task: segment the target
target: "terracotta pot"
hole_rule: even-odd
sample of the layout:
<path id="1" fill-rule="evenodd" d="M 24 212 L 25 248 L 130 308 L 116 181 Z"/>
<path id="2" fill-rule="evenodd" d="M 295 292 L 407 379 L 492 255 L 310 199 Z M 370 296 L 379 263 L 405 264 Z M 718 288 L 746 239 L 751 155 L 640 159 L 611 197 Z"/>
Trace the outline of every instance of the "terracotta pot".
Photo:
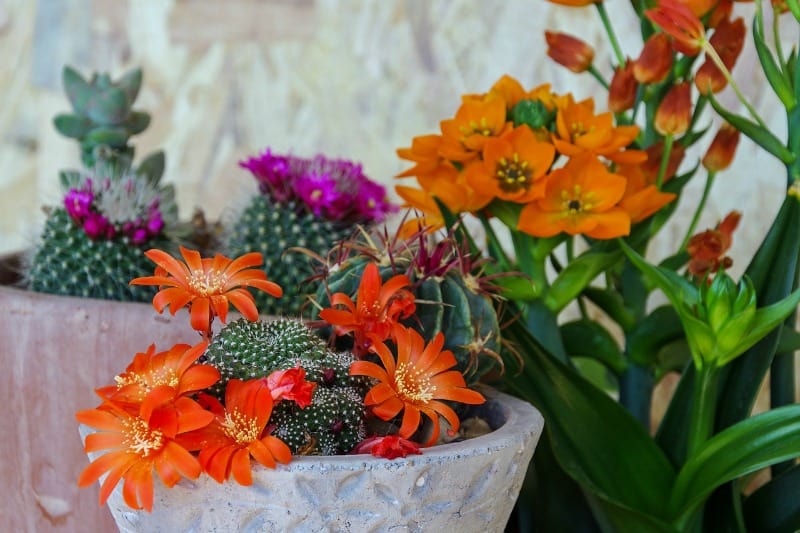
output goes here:
<path id="1" fill-rule="evenodd" d="M 486 404 L 476 408 L 474 413 L 486 419 L 495 430 L 479 437 L 424 449 L 423 454 L 390 460 L 364 455 L 294 457 L 288 465 L 280 465 L 274 470 L 257 466 L 253 471 L 254 485 L 245 487 L 233 482 L 220 484 L 204 474 L 195 481 L 182 480 L 175 487 L 167 488 L 156 479 L 153 512 L 134 511 L 123 502 L 121 483 L 110 496 L 108 504 L 120 530 L 126 532 L 299 531 L 381 532 L 385 531 L 482 533 L 503 532 L 543 427 L 543 418 L 529 403 L 495 392 Z M 88 427 L 80 429 L 85 437 Z"/>
<path id="2" fill-rule="evenodd" d="M 197 343 L 198 335 L 189 328 L 186 316 L 158 315 L 149 304 L 117 302 L 41 294 L 0 285 L 0 308 L 4 312 L 0 324 L 0 386 L 4 416 L 0 418 L 0 433 L 3 437 L 3 452 L 0 456 L 0 477 L 3 481 L 0 508 L 0 531 L 28 532 L 67 531 L 114 531 L 114 523 L 107 508 L 99 506 L 97 492 L 78 488 L 75 481 L 88 462 L 80 441 L 75 435 L 77 424 L 74 417 L 75 411 L 95 407 L 99 402 L 92 389 L 109 381 L 126 367 L 136 352 L 143 351 L 154 341 L 159 349 L 167 349 L 177 342 Z"/>

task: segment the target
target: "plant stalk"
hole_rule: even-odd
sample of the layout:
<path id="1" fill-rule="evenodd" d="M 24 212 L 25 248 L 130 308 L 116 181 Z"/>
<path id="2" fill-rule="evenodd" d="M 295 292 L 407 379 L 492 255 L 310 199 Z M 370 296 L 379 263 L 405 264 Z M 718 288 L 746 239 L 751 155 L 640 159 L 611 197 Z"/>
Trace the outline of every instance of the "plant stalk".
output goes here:
<path id="1" fill-rule="evenodd" d="M 719 375 L 719 369 L 711 365 L 698 370 L 695 377 L 690 417 L 687 450 L 687 460 L 691 458 L 710 437 L 713 432 L 716 411 Z"/>

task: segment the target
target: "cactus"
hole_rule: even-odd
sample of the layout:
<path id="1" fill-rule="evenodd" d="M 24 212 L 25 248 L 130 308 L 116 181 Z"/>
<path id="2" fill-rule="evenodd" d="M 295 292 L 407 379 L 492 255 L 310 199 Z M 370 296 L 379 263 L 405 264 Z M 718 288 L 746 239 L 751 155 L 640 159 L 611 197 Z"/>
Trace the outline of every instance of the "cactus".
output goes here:
<path id="1" fill-rule="evenodd" d="M 263 155 L 239 163 L 243 167 L 249 169 L 259 184 L 260 194 L 253 197 L 227 226 L 221 252 L 230 257 L 251 251 L 261 251 L 269 277 L 284 288 L 284 296 L 279 300 L 271 300 L 258 296 L 257 303 L 263 313 L 296 316 L 307 301 L 306 292 L 314 292 L 303 283 L 313 273 L 308 257 L 296 251 L 302 249 L 312 255 L 326 255 L 337 241 L 351 235 L 357 225 L 370 225 L 383 219 L 395 207 L 387 202 L 385 189 L 365 176 L 360 165 L 344 160 L 331 160 L 320 155 L 309 159 L 274 154 L 268 150 Z"/>
<path id="2" fill-rule="evenodd" d="M 502 363 L 498 354 L 501 343 L 501 334 L 494 302 L 491 296 L 494 288 L 481 274 L 481 260 L 475 260 L 453 236 L 446 236 L 437 242 L 424 230 L 405 239 L 396 236 L 390 240 L 388 231 L 378 243 L 368 235 L 363 235 L 354 242 L 343 243 L 340 254 L 323 267 L 320 276 L 324 281 L 318 287 L 315 299 L 321 307 L 328 307 L 330 295 L 339 292 L 355 299 L 359 284 L 365 268 L 371 262 L 377 263 L 383 282 L 398 274 L 406 274 L 412 282 L 410 289 L 416 299 L 416 312 L 404 322 L 419 332 L 428 343 L 441 331 L 445 337 L 444 348 L 452 351 L 458 362 L 457 368 L 464 376 L 468 384 L 473 384 L 490 372 L 502 370 Z"/>
<path id="3" fill-rule="evenodd" d="M 116 300 L 148 301 L 154 292 L 148 287 L 128 287 L 127 280 L 152 274 L 152 264 L 143 254 L 143 246 L 171 248 L 167 230 L 177 223 L 177 211 L 172 186 L 158 186 L 159 164 L 151 160 L 134 172 L 101 159 L 92 172 L 61 172 L 62 186 L 66 190 L 63 206 L 49 210 L 39 242 L 27 262 L 26 278 L 30 289 L 41 292 Z"/>
<path id="4" fill-rule="evenodd" d="M 239 319 L 222 328 L 209 346 L 205 355 L 206 363 L 214 366 L 220 371 L 221 379 L 209 392 L 221 398 L 229 380 L 235 378 L 244 380 L 267 376 L 274 371 L 302 367 L 306 372 L 306 379 L 317 383 L 310 405 L 302 409 L 292 402 L 280 402 L 275 406 L 271 420 L 276 424 L 273 434 L 286 442 L 295 453 L 328 455 L 347 452 L 365 437 L 363 400 L 365 387 L 364 378 L 349 376 L 349 367 L 354 359 L 352 354 L 335 352 L 328 349 L 325 342 L 299 320 L 281 319 L 271 322 L 259 321 L 255 322 Z"/>
<path id="5" fill-rule="evenodd" d="M 104 146 L 112 150 L 113 158 L 130 163 L 133 159 L 134 149 L 128 143 L 130 137 L 145 130 L 149 125 L 150 117 L 147 113 L 133 110 L 132 106 L 139 93 L 142 81 L 142 71 L 138 68 L 130 71 L 116 81 L 112 81 L 107 73 L 94 73 L 90 80 L 86 80 L 75 70 L 67 66 L 62 71 L 64 89 L 73 109 L 73 113 L 57 115 L 54 120 L 55 128 L 64 136 L 77 139 L 80 143 L 82 160 L 87 169 L 94 167 L 97 161 L 96 154 L 98 146 Z"/>

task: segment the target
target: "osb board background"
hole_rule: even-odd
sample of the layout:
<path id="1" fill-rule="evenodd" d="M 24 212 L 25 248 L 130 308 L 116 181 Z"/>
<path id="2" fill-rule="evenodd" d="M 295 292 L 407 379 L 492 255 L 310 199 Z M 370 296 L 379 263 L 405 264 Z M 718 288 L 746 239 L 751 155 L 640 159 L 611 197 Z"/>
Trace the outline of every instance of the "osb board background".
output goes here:
<path id="1" fill-rule="evenodd" d="M 543 33 L 548 27 L 576 34 L 598 47 L 596 66 L 608 74 L 608 54 L 594 10 L 557 7 L 538 0 L 0 0 L 0 245 L 0 254 L 25 249 L 37 235 L 42 218 L 40 205 L 58 203 L 57 170 L 79 166 L 76 144 L 57 135 L 52 126 L 52 116 L 69 108 L 59 83 L 63 64 L 73 65 L 86 75 L 93 70 L 106 70 L 116 77 L 136 65 L 144 69 L 144 84 L 137 107 L 152 113 L 150 130 L 135 139 L 139 156 L 163 148 L 169 157 L 165 181 L 176 184 L 181 212 L 187 218 L 195 207 L 202 207 L 212 220 L 223 215 L 255 190 L 252 180 L 236 162 L 269 147 L 306 156 L 319 153 L 361 161 L 369 175 L 390 187 L 404 164 L 396 158 L 395 148 L 408 145 L 413 136 L 435 131 L 440 120 L 454 113 L 461 93 L 484 91 L 505 72 L 531 87 L 549 81 L 558 92 L 572 91 L 578 98 L 599 94 L 595 80 L 560 69 L 546 57 Z M 732 169 L 719 176 L 699 228 L 710 227 L 734 207 L 745 213 L 732 250 L 738 275 L 765 232 L 783 196 L 785 176 L 781 166 L 744 139 Z M 778 135 L 786 130 L 777 103 L 756 71 L 754 51 L 748 43 L 734 76 Z M 668 255 L 681 237 L 703 185 L 700 178 L 689 187 L 675 223 L 667 227 L 650 251 L 654 259 Z M 635 57 L 640 45 L 626 1 L 605 2 L 625 49 Z M 41 507 L 35 521 L 66 532 L 75 525 L 74 507 L 66 519 L 49 519 Z M 62 495 L 53 487 L 18 487 L 57 498 Z M 725 105 L 738 108 L 730 89 L 720 96 Z M 785 43 L 797 42 L 796 33 Z"/>

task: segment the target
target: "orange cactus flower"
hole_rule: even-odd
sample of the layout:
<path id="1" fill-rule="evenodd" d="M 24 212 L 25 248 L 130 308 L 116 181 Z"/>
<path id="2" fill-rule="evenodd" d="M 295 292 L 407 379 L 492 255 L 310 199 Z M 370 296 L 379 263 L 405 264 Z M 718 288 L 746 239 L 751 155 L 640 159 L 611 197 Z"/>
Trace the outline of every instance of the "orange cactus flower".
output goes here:
<path id="1" fill-rule="evenodd" d="M 608 93 L 608 106 L 611 112 L 616 113 L 621 113 L 632 108 L 635 103 L 638 84 L 633 74 L 634 63 L 629 59 L 624 66 L 617 67 L 611 80 Z"/>
<path id="2" fill-rule="evenodd" d="M 233 260 L 219 254 L 213 258 L 202 258 L 197 251 L 180 247 L 183 263 L 162 250 L 152 249 L 144 254 L 157 265 L 154 276 L 135 278 L 130 285 L 156 285 L 162 287 L 153 299 L 153 305 L 160 314 L 169 305 L 172 316 L 185 305 L 190 305 L 191 327 L 210 338 L 211 323 L 216 315 L 225 324 L 229 304 L 233 304 L 247 320 L 254 321 L 259 317 L 253 296 L 245 287 L 256 288 L 276 297 L 282 296 L 282 288 L 275 283 L 267 280 L 266 274 L 261 270 L 253 268 L 263 263 L 261 253 L 249 253 Z"/>
<path id="3" fill-rule="evenodd" d="M 466 181 L 479 195 L 522 203 L 541 197 L 544 192 L 544 178 L 555 157 L 555 149 L 552 144 L 538 141 L 530 128 L 524 124 L 500 137 L 489 139 L 485 145 L 483 152 L 483 160 L 474 162 L 468 166 L 465 173 Z"/>
<path id="4" fill-rule="evenodd" d="M 732 21 L 727 20 L 720 22 L 710 39 L 709 43 L 716 51 L 722 63 L 728 71 L 732 70 L 743 48 L 746 30 L 743 18 L 738 18 Z M 728 81 L 724 74 L 712 59 L 707 58 L 698 70 L 695 76 L 695 84 L 702 93 L 710 92 L 715 94 L 723 90 L 727 85 Z"/>
<path id="5" fill-rule="evenodd" d="M 668 76 L 673 64 L 673 53 L 667 33 L 659 32 L 653 34 L 645 43 L 641 52 L 638 58 L 634 63 L 633 68 L 633 74 L 636 80 L 641 83 L 660 83 Z"/>
<path id="6" fill-rule="evenodd" d="M 265 380 L 266 385 L 270 389 L 273 401 L 277 402 L 283 400 L 293 401 L 302 409 L 306 407 L 312 403 L 312 397 L 317 385 L 317 382 L 310 382 L 305 380 L 306 372 L 304 368 L 299 367 L 283 370 L 278 370 L 271 373 Z"/>
<path id="7" fill-rule="evenodd" d="M 670 88 L 670 89 L 660 104 L 656 112 L 654 123 L 655 128 L 657 132 L 663 135 L 680 135 L 684 133 L 688 130 L 691 119 L 692 108 L 691 95 L 691 86 L 686 82 L 682 82 Z"/>
<path id="8" fill-rule="evenodd" d="M 149 420 L 152 427 L 162 431 L 171 438 L 181 431 L 181 424 L 186 423 L 189 417 L 198 418 L 197 423 L 210 423 L 208 413 L 186 395 L 210 387 L 218 381 L 220 376 L 219 371 L 211 365 L 196 364 L 197 359 L 203 354 L 208 344 L 206 340 L 195 345 L 177 344 L 167 351 L 155 353 L 155 345 L 151 345 L 146 352 L 136 354 L 124 372 L 115 378 L 116 384 L 96 390 L 101 397 L 133 412 L 142 412 Z"/>
<path id="9" fill-rule="evenodd" d="M 449 406 L 438 400 L 446 400 L 477 405 L 486 401 L 481 394 L 467 388 L 462 374 L 456 370 L 449 370 L 458 363 L 450 350 L 443 350 L 444 336 L 440 331 L 427 346 L 421 335 L 412 329 L 399 326 L 394 329 L 397 356 L 396 360 L 387 346 L 376 339 L 372 349 L 380 359 L 382 366 L 370 361 L 356 361 L 351 365 L 350 374 L 368 376 L 379 381 L 365 396 L 365 405 L 370 406 L 374 414 L 383 420 L 389 420 L 403 412 L 402 422 L 398 433 L 400 437 L 409 438 L 419 429 L 422 413 L 433 421 L 432 437 L 424 445 L 432 445 L 439 436 L 439 416 L 444 417 L 450 425 L 452 434 L 458 430 L 460 424 L 458 416 Z"/>
<path id="10" fill-rule="evenodd" d="M 648 181 L 640 165 L 619 165 L 616 170 L 617 174 L 624 176 L 627 180 L 624 196 L 619 203 L 620 207 L 627 212 L 633 224 L 647 219 L 676 198 L 676 194 L 659 191 L 656 185 Z"/>
<path id="11" fill-rule="evenodd" d="M 356 454 L 364 454 L 369 453 L 376 457 L 380 457 L 392 460 L 401 457 L 405 457 L 411 454 L 422 454 L 418 445 L 412 441 L 393 435 L 388 435 L 384 436 L 373 436 L 362 441 L 353 449 L 351 453 Z"/>
<path id="12" fill-rule="evenodd" d="M 550 237 L 563 232 L 573 235 L 584 234 L 592 238 L 607 239 L 629 234 L 631 219 L 626 211 L 617 205 L 624 195 L 627 180 L 622 176 L 609 172 L 605 165 L 590 154 L 581 154 L 570 159 L 564 167 L 554 170 L 548 179 L 544 198 L 527 204 L 519 214 L 518 229 L 531 235 L 539 237 Z"/>
<path id="13" fill-rule="evenodd" d="M 701 51 L 706 39 L 704 26 L 698 17 L 687 4 L 677 0 L 660 0 L 657 6 L 645 11 L 645 15 L 665 32 L 673 38 L 673 47 L 678 51 L 689 56 L 695 56 Z"/>
<path id="14" fill-rule="evenodd" d="M 556 119 L 556 132 L 553 137 L 553 142 L 557 151 L 562 154 L 569 156 L 574 156 L 584 152 L 602 156 L 610 160 L 620 163 L 639 163 L 645 160 L 645 154 L 637 150 L 624 150 L 637 136 L 640 129 L 636 126 L 614 126 L 612 113 L 608 112 L 595 115 L 594 110 L 594 103 L 591 98 L 576 103 L 569 94 L 565 107 L 559 109 Z"/>
<path id="15" fill-rule="evenodd" d="M 703 166 L 708 170 L 714 172 L 726 169 L 732 162 L 739 141 L 740 135 L 740 131 L 727 122 L 722 125 L 712 141 L 702 161 Z"/>
<path id="16" fill-rule="evenodd" d="M 84 487 L 91 485 L 104 474 L 108 474 L 101 486 L 99 500 L 100 506 L 104 504 L 120 480 L 124 480 L 123 498 L 131 508 L 151 511 L 153 503 L 153 469 L 165 485 L 172 488 L 183 476 L 195 480 L 202 471 L 199 461 L 174 439 L 151 426 L 148 418 L 129 412 L 110 403 L 106 403 L 98 409 L 86 410 L 76 413 L 77 421 L 100 431 L 87 435 L 84 448 L 87 453 L 110 450 L 93 461 L 79 476 L 78 485 Z M 183 424 L 182 432 L 192 431 L 203 427 L 196 424 Z"/>
<path id="17" fill-rule="evenodd" d="M 586 71 L 592 64 L 594 56 L 594 51 L 592 47 L 582 40 L 570 35 L 559 32 L 545 31 L 545 38 L 548 46 L 547 55 L 557 63 L 576 73 L 580 73 Z"/>
<path id="18" fill-rule="evenodd" d="M 273 410 L 273 401 L 271 392 L 262 379 L 245 380 L 231 379 L 226 386 L 224 415 L 216 417 L 210 425 L 184 438 L 191 449 L 200 449 L 198 459 L 204 471 L 220 484 L 231 476 L 240 484 L 246 486 L 252 484 L 251 457 L 267 468 L 275 468 L 277 462 L 285 464 L 291 460 L 291 450 L 283 441 L 269 434 L 266 427 Z"/>
<path id="19" fill-rule="evenodd" d="M 715 229 L 710 229 L 695 235 L 688 241 L 686 249 L 690 256 L 688 271 L 695 276 L 701 278 L 711 273 L 717 272 L 721 268 L 729 268 L 732 264 L 732 259 L 725 255 L 732 243 L 732 235 L 740 220 L 742 214 L 732 210 Z"/>
<path id="20" fill-rule="evenodd" d="M 452 161 L 465 162 L 476 158 L 489 138 L 499 136 L 511 127 L 512 123 L 506 121 L 506 103 L 500 98 L 495 97 L 485 100 L 467 99 L 463 101 L 454 118 L 445 120 L 440 123 L 441 130 L 444 138 L 439 151 L 442 156 Z"/>
<path id="21" fill-rule="evenodd" d="M 390 337 L 392 330 L 397 322 L 412 315 L 415 310 L 414 295 L 406 289 L 411 283 L 409 278 L 402 274 L 396 275 L 383 283 L 377 266 L 373 263 L 369 263 L 362 274 L 355 302 L 345 293 L 334 293 L 330 298 L 331 307 L 323 309 L 319 314 L 321 318 L 333 326 L 335 334 L 341 336 L 352 332 L 354 336 L 354 355 L 361 357 L 367 354 L 375 339 L 382 341 Z M 344 306 L 345 309 L 338 309 L 337 306 Z"/>

